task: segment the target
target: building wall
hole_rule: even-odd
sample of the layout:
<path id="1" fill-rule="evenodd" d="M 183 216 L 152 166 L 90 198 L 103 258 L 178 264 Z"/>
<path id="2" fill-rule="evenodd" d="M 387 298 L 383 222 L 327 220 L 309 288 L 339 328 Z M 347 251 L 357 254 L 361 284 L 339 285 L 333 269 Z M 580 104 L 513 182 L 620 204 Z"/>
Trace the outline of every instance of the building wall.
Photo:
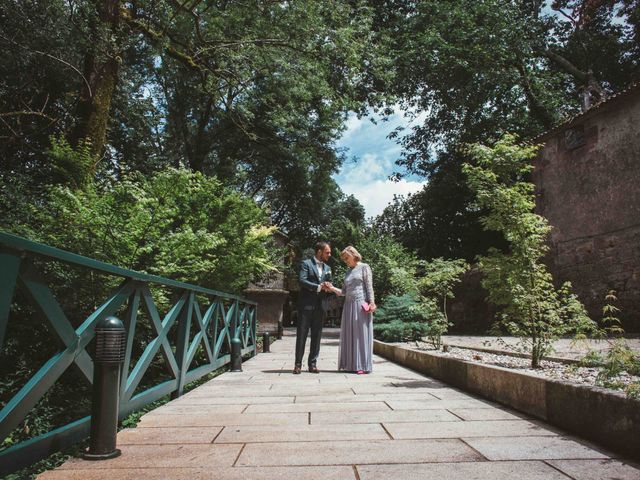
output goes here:
<path id="1" fill-rule="evenodd" d="M 600 319 L 604 297 L 609 289 L 617 290 L 622 317 L 628 331 L 640 332 L 640 88 L 636 88 L 579 117 L 541 139 L 544 145 L 534 165 L 533 179 L 536 185 L 538 212 L 547 218 L 553 227 L 550 238 L 551 249 L 549 265 L 557 281 L 571 281 L 580 298 L 584 302 L 593 318 Z"/>

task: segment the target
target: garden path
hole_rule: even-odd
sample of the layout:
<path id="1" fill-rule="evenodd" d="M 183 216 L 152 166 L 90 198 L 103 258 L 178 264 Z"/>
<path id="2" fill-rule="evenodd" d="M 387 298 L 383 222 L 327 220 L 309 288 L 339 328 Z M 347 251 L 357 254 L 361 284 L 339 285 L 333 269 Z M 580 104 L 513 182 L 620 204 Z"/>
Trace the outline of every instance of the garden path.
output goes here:
<path id="1" fill-rule="evenodd" d="M 137 428 L 120 431 L 117 441 L 123 455 L 111 460 L 94 462 L 72 459 L 54 471 L 45 472 L 39 478 L 46 480 L 71 479 L 265 479 L 325 480 L 334 479 L 364 480 L 433 478 L 491 480 L 528 479 L 549 480 L 640 479 L 640 469 L 612 454 L 531 418 L 461 391 L 375 356 L 373 374 L 360 376 L 337 371 L 338 342 L 336 330 L 327 330 L 324 336 L 319 363 L 321 374 L 291 375 L 296 332 L 286 331 L 283 339 L 272 344 L 270 353 L 261 354 L 244 363 L 242 373 L 225 373 L 181 397 L 143 416 Z"/>

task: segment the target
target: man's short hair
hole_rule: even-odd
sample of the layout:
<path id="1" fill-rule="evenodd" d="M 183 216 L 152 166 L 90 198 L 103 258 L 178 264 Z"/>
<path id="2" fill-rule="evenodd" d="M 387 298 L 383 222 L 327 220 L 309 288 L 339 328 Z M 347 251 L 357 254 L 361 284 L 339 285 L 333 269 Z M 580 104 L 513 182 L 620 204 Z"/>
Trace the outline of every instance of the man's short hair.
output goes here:
<path id="1" fill-rule="evenodd" d="M 320 241 L 316 243 L 314 252 L 316 253 L 325 249 L 326 246 L 330 246 L 329 242 L 324 241 Z"/>

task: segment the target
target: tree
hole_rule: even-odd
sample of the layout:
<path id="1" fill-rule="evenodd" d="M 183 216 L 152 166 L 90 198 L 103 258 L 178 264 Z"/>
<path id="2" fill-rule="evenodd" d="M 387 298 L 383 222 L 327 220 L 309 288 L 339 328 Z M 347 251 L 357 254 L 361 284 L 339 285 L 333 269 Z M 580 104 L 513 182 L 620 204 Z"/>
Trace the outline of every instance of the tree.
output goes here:
<path id="1" fill-rule="evenodd" d="M 585 308 L 571 291 L 571 285 L 568 281 L 558 289 L 554 286 L 552 277 L 542 260 L 549 249 L 546 242 L 550 229 L 547 220 L 534 212 L 535 204 L 534 185 L 525 179 L 532 169 L 531 160 L 539 149 L 536 145 L 518 146 L 514 136 L 507 135 L 491 148 L 477 144 L 470 146 L 470 153 L 476 164 L 464 164 L 464 170 L 479 207 L 488 209 L 481 221 L 485 228 L 501 232 L 508 243 L 508 252 L 503 252 L 493 248 L 485 255 L 479 257 L 479 266 L 485 277 L 481 284 L 488 292 L 488 300 L 501 309 L 501 316 L 496 323 L 496 327 L 505 329 L 509 334 L 520 337 L 524 348 L 531 354 L 531 364 L 533 368 L 539 367 L 542 357 L 551 352 L 553 341 L 562 335 L 595 330 L 595 323 L 587 316 Z"/>
<path id="2" fill-rule="evenodd" d="M 462 258 L 469 262 L 473 261 L 477 255 L 485 253 L 490 246 L 500 247 L 505 244 L 499 233 L 485 230 L 479 222 L 482 211 L 469 207 L 474 197 L 466 182 L 460 166 L 465 158 L 461 152 L 455 152 L 456 160 L 446 161 L 439 170 L 430 175 L 429 180 L 421 191 L 407 197 L 397 197 L 375 220 L 376 229 L 391 235 L 398 240 L 407 248 L 416 252 L 419 258 L 426 260 L 441 257 L 449 259 Z"/>
<path id="3" fill-rule="evenodd" d="M 638 54 L 637 15 L 633 16 L 631 2 L 577 1 L 557 1 L 552 4 L 554 10 L 548 11 L 545 2 L 493 0 L 484 2 L 464 1 L 395 2 L 404 6 L 382 23 L 398 29 L 393 48 L 397 53 L 395 91 L 412 114 L 427 113 L 427 119 L 404 138 L 405 154 L 402 163 L 411 169 L 428 175 L 439 168 L 438 152 L 452 151 L 458 144 L 482 141 L 496 141 L 504 132 L 514 132 L 525 139 L 553 126 L 562 116 L 578 112 L 586 95 L 595 95 L 598 90 L 602 99 L 609 92 L 621 89 L 640 76 L 640 58 Z"/>
<path id="4" fill-rule="evenodd" d="M 472 258 L 490 246 L 499 246 L 504 243 L 498 234 L 483 230 L 479 222 L 480 212 L 471 206 L 472 196 L 460 167 L 467 161 L 463 145 L 479 142 L 492 145 L 506 132 L 513 132 L 523 138 L 532 138 L 555 125 L 562 118 L 576 113 L 594 102 L 640 78 L 639 19 L 637 1 L 557 1 L 548 6 L 547 2 L 493 0 L 487 1 L 394 1 L 378 4 L 373 27 L 379 32 L 393 31 L 386 44 L 394 54 L 396 75 L 390 88 L 409 117 L 426 117 L 408 132 L 399 130 L 394 134 L 403 146 L 403 153 L 397 164 L 429 180 L 423 191 L 405 200 L 399 199 L 382 217 L 380 223 L 387 223 L 406 246 L 417 249 L 421 258 Z"/>
<path id="5" fill-rule="evenodd" d="M 381 235 L 373 229 L 365 228 L 359 242 L 354 245 L 363 257 L 363 261 L 371 266 L 373 273 L 373 285 L 377 303 L 382 304 L 389 295 L 401 295 L 415 290 L 415 272 L 417 260 L 414 253 L 408 250 L 392 237 L 387 235 Z M 341 264 L 339 271 L 344 268 Z M 343 278 L 341 274 L 338 278 Z"/>
<path id="6" fill-rule="evenodd" d="M 454 298 L 453 289 L 461 280 L 461 276 L 469 269 L 469 265 L 462 259 L 446 260 L 442 258 L 437 258 L 430 261 L 420 263 L 420 270 L 418 284 L 418 289 L 422 293 L 423 297 L 432 298 L 436 301 L 441 303 L 442 312 L 446 321 L 448 322 L 447 311 L 447 298 Z"/>
<path id="7" fill-rule="evenodd" d="M 68 143 L 72 149 L 87 148 L 93 160 L 87 165 L 67 165 L 72 170 L 84 169 L 86 178 L 104 181 L 138 171 L 151 175 L 169 166 L 186 167 L 215 177 L 252 198 L 271 213 L 272 221 L 294 239 L 304 239 L 327 225 L 326 217 L 316 221 L 318 206 L 336 202 L 342 194 L 331 178 L 343 161 L 334 144 L 348 110 L 359 111 L 382 95 L 388 57 L 379 50 L 371 26 L 372 9 L 363 2 L 248 2 L 136 2 L 71 0 L 47 2 L 10 2 L 2 7 L 0 45 L 8 55 L 0 69 L 4 81 L 0 93 L 0 134 L 8 141 L 0 143 L 1 175 L 21 188 L 31 185 L 34 196 L 40 193 L 42 184 L 65 182 L 68 175 L 50 175 L 56 159 L 49 153 L 55 145 Z"/>

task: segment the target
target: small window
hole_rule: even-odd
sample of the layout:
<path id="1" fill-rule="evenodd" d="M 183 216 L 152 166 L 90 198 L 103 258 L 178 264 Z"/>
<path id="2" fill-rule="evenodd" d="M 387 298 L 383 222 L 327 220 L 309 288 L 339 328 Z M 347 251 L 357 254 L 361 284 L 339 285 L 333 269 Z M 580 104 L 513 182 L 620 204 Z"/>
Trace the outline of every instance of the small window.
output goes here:
<path id="1" fill-rule="evenodd" d="M 576 149 L 585 145 L 584 127 L 582 125 L 566 130 L 564 136 L 565 146 L 566 150 L 572 150 Z"/>

